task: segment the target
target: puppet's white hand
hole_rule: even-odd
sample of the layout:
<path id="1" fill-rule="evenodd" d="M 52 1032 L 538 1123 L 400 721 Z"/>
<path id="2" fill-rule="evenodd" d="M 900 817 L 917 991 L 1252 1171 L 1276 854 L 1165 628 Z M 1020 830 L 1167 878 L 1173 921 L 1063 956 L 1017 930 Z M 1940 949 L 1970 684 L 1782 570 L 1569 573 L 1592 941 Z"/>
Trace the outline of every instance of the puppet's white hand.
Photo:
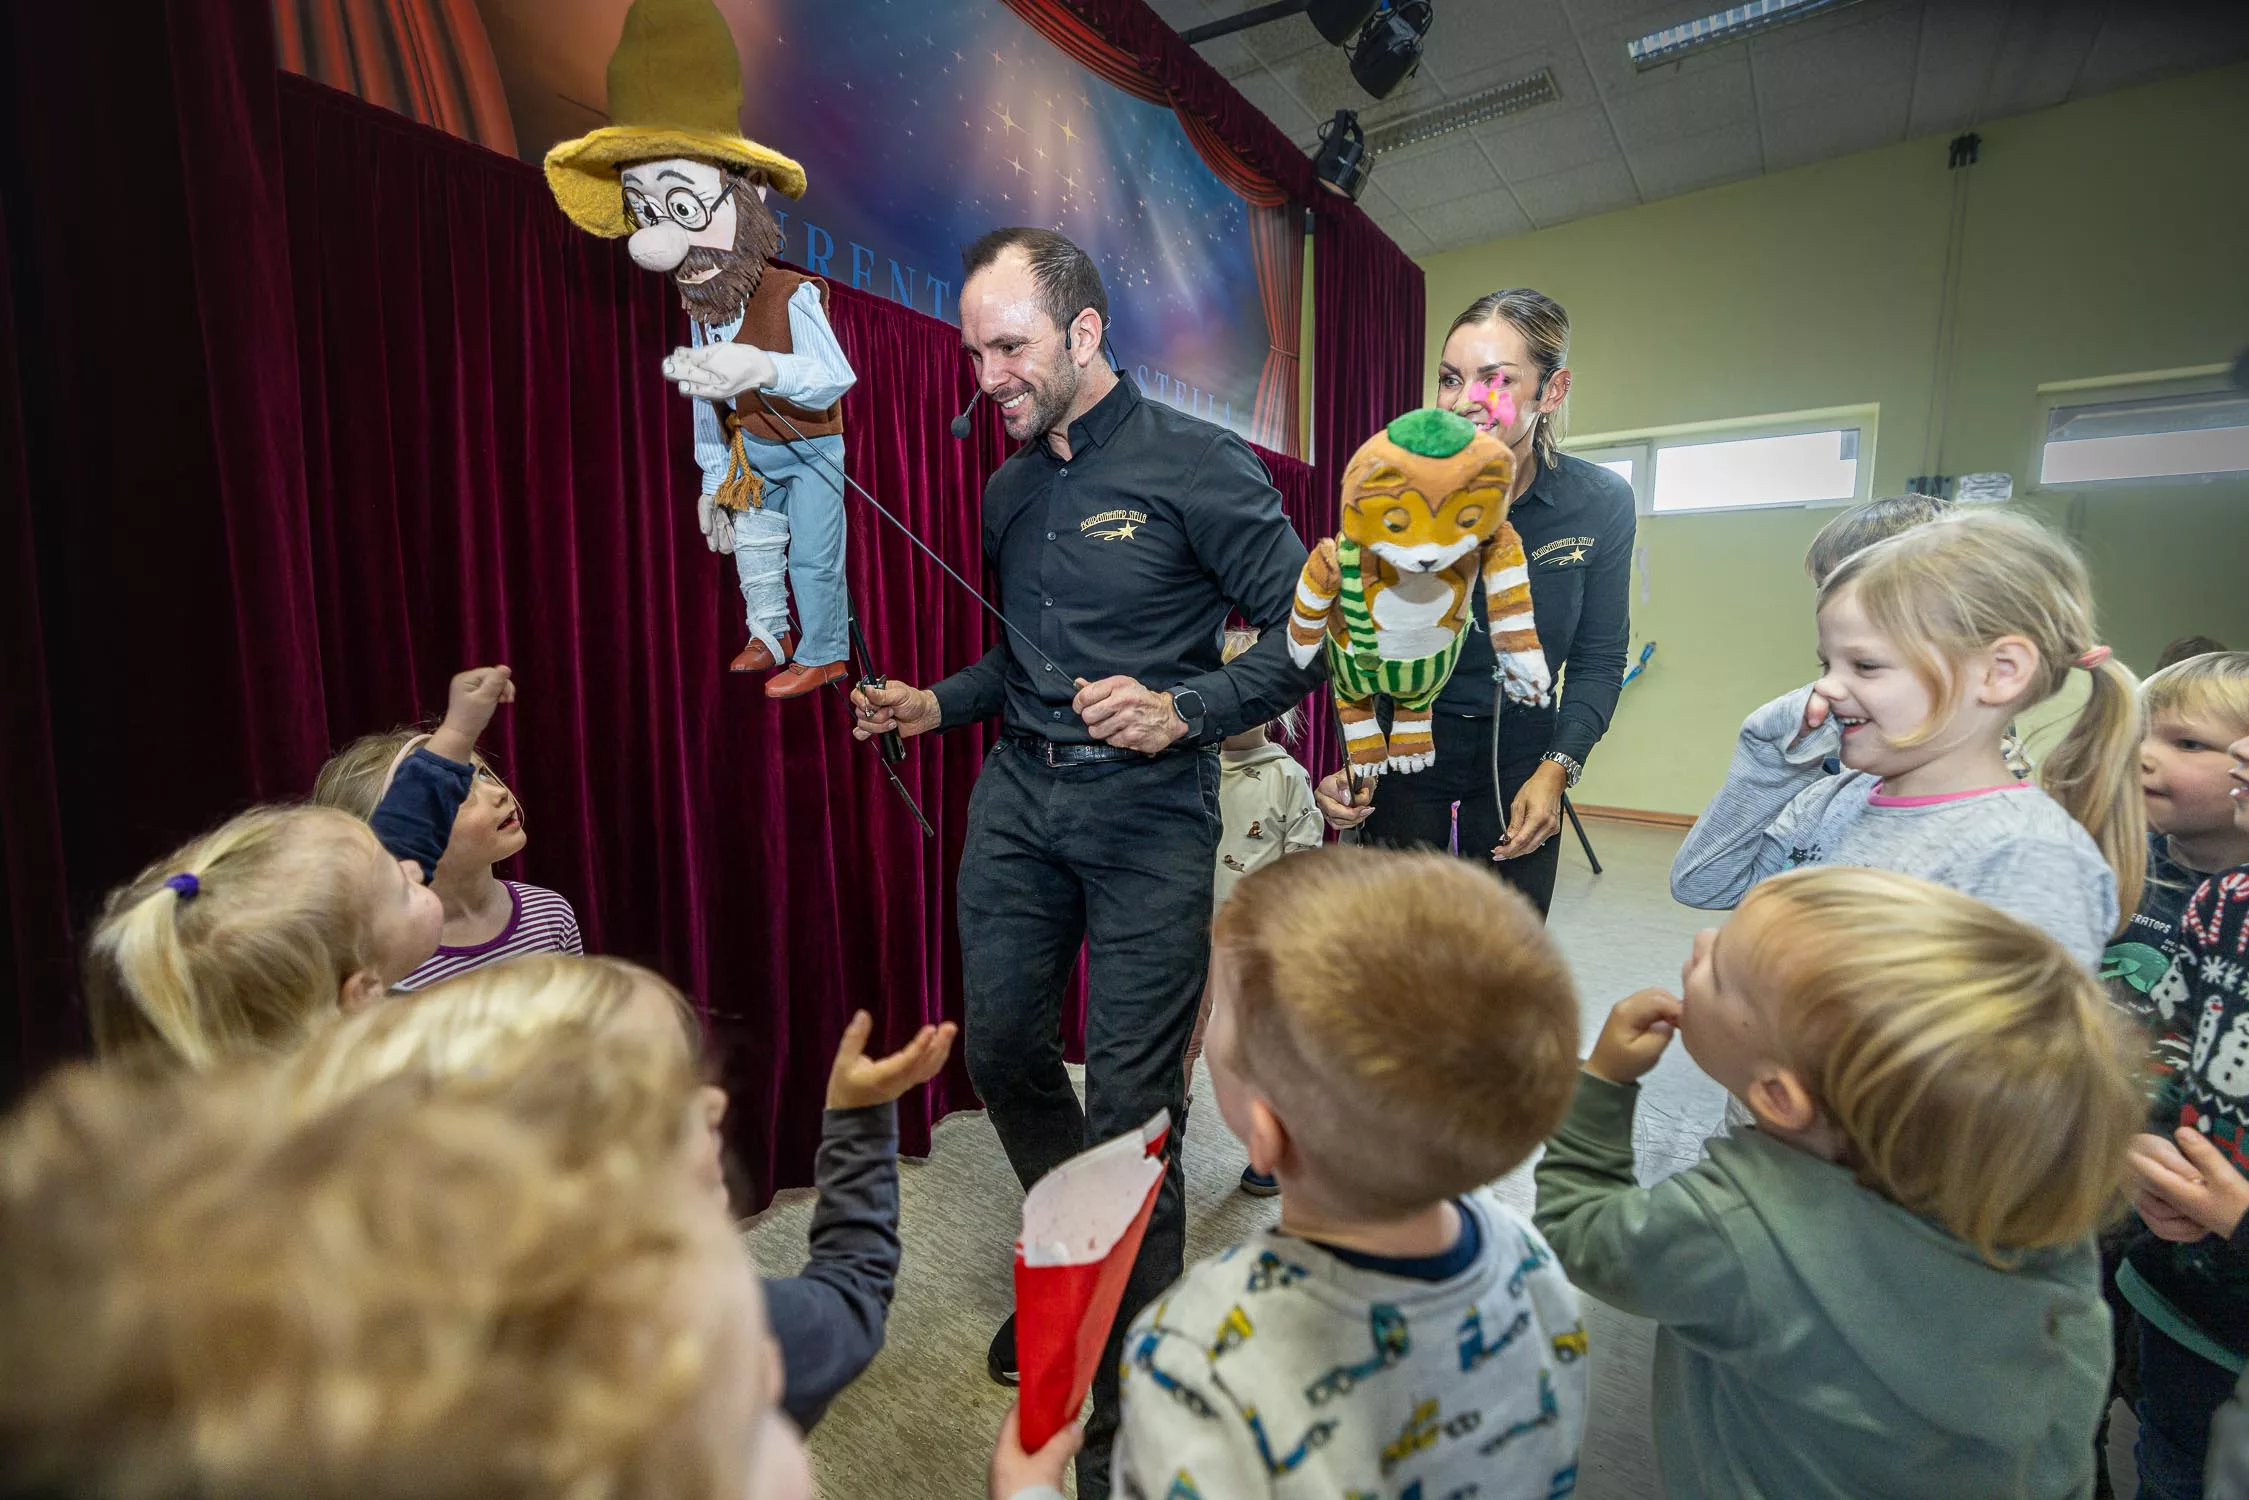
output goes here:
<path id="1" fill-rule="evenodd" d="M 754 346 L 737 343 L 722 343 L 701 347 L 676 349 L 663 365 L 666 378 L 675 380 L 682 395 L 709 400 L 727 400 L 750 390 L 770 388 L 779 379 L 771 354 Z"/>
<path id="2" fill-rule="evenodd" d="M 714 495 L 704 494 L 698 498 L 698 523 L 711 551 L 728 555 L 734 551 L 735 545 L 731 516 L 728 511 L 717 506 Z"/>

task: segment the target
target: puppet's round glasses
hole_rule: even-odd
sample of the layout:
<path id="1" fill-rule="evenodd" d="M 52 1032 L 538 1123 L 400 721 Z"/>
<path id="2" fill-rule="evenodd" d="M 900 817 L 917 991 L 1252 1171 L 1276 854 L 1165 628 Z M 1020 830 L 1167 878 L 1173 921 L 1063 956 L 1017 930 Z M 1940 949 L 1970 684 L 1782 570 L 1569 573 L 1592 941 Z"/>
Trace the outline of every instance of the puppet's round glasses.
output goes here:
<path id="1" fill-rule="evenodd" d="M 668 219 L 690 233 L 698 232 L 710 223 L 731 189 L 731 184 L 723 185 L 715 197 L 706 201 L 686 186 L 675 187 L 664 193 L 661 203 L 629 187 L 623 191 L 626 208 L 640 228 L 649 228 Z"/>

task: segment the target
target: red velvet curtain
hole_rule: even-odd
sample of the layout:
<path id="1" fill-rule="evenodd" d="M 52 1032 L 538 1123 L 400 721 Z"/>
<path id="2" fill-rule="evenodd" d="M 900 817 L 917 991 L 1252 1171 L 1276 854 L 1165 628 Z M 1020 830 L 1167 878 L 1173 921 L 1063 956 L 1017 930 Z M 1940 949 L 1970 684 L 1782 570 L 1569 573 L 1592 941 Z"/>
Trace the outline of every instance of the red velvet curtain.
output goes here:
<path id="1" fill-rule="evenodd" d="M 17 1057 L 9 1084 L 82 1045 L 69 962 L 75 936 L 106 889 L 190 834 L 254 800 L 300 795 L 331 744 L 430 709 L 459 664 L 505 658 L 524 688 L 490 740 L 525 800 L 532 842 L 518 872 L 575 900 L 592 948 L 650 961 L 701 999 L 734 1101 L 733 1144 L 763 1190 L 808 1180 L 829 1053 L 851 1009 L 873 1009 L 883 1039 L 959 1010 L 952 881 L 981 732 L 919 742 L 903 769 L 940 835 L 924 841 L 848 725 L 840 694 L 778 706 L 722 670 L 741 630 L 731 573 L 693 534 L 687 410 L 654 374 L 685 324 L 665 286 L 560 219 L 535 171 L 292 76 L 274 86 L 268 39 L 229 28 L 227 0 L 183 0 L 173 35 L 105 50 L 94 26 L 58 21 L 9 56 L 51 106 L 83 80 L 129 65 L 145 109 L 116 119 L 119 140 L 173 137 L 195 149 L 149 160 L 143 190 L 159 205 L 138 237 L 87 241 L 59 217 L 21 226 L 70 165 L 39 150 L 0 161 L 0 336 L 0 624 L 11 710 L 0 730 L 0 888 Z M 991 412 L 964 445 L 945 433 L 970 388 L 955 329 L 892 303 L 834 287 L 834 322 L 862 380 L 849 405 L 849 467 L 959 569 L 978 578 L 978 494 L 1006 447 Z M 981 653 L 991 632 L 977 605 L 855 499 L 852 578 L 881 667 L 923 683 Z M 923 1149 L 934 1116 L 971 1100 L 957 1066 L 904 1121 L 908 1149 Z M 1267 456 L 1293 517 L 1319 511 L 1309 467 Z M 254 181 L 268 215 L 244 235 L 241 207 L 211 185 Z M 130 345 L 134 401 L 119 400 L 117 348 Z M 98 296 L 119 284 L 151 289 L 146 300 Z"/>

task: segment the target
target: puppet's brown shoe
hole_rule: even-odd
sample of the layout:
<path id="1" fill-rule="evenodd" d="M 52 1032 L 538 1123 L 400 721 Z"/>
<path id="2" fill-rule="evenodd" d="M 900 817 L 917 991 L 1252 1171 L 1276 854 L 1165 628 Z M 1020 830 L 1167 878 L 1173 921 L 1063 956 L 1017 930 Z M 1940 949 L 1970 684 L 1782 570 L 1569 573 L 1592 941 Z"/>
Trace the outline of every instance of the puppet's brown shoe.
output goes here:
<path id="1" fill-rule="evenodd" d="M 767 697 L 778 699 L 801 696 L 829 683 L 841 680 L 846 674 L 845 663 L 837 662 L 809 667 L 793 662 L 765 683 L 764 692 Z"/>
<path id="2" fill-rule="evenodd" d="M 735 673 L 742 673 L 764 671 L 779 665 L 764 643 L 753 638 L 749 643 L 730 663 L 728 670 Z M 793 638 L 784 632 L 779 639 L 784 659 L 793 651 Z"/>

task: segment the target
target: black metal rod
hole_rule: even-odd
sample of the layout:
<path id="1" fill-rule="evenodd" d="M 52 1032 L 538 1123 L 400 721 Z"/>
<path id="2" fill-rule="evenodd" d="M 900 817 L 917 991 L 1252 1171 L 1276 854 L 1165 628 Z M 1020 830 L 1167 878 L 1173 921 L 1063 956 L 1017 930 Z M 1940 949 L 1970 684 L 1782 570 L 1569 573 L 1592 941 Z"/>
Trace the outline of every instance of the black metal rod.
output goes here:
<path id="1" fill-rule="evenodd" d="M 1310 0 L 1276 0 L 1276 2 L 1258 6 L 1234 16 L 1191 28 L 1181 34 L 1181 39 L 1191 46 L 1219 37 L 1235 33 L 1308 11 Z"/>
<path id="2" fill-rule="evenodd" d="M 1577 811 L 1570 798 L 1565 793 L 1561 800 L 1562 807 L 1579 840 L 1593 872 L 1597 876 L 1603 874 L 1603 870 Z"/>

